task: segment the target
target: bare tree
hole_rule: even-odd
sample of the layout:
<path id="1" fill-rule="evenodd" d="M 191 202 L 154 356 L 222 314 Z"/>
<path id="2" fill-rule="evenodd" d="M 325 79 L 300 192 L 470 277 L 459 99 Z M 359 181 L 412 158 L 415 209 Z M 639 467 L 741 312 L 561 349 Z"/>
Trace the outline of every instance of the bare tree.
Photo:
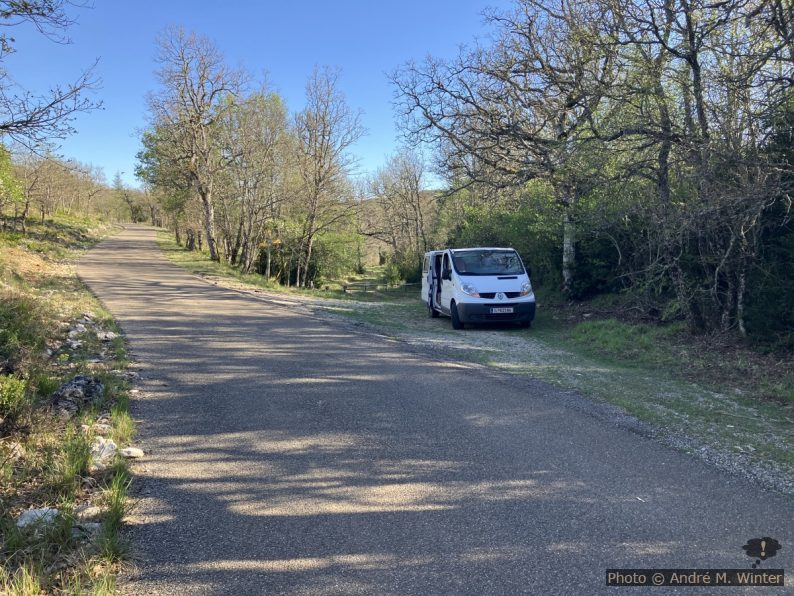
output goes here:
<path id="1" fill-rule="evenodd" d="M 347 151 L 365 132 L 360 122 L 360 112 L 352 110 L 337 87 L 339 72 L 326 68 L 316 68 L 306 84 L 306 107 L 295 116 L 294 126 L 296 141 L 296 166 L 301 180 L 302 226 L 299 248 L 296 285 L 307 286 L 314 242 L 317 234 L 345 217 L 349 217 L 356 202 L 343 200 L 349 193 L 347 177 L 353 162 Z"/>
<path id="2" fill-rule="evenodd" d="M 170 160 L 181 164 L 202 204 L 204 229 L 211 258 L 216 261 L 220 259 L 215 232 L 215 218 L 213 196 L 218 177 L 225 166 L 225 160 L 217 145 L 215 127 L 218 120 L 234 103 L 226 100 L 239 94 L 243 79 L 242 73 L 230 69 L 225 65 L 222 55 L 211 40 L 179 29 L 166 29 L 158 41 L 159 51 L 157 59 L 159 66 L 157 73 L 161 86 L 160 92 L 149 97 L 149 103 L 153 124 L 161 136 L 160 150 L 170 152 Z"/>
<path id="3" fill-rule="evenodd" d="M 575 259 L 574 209 L 579 197 L 591 190 L 601 168 L 595 152 L 584 150 L 586 140 L 593 140 L 588 126 L 614 76 L 614 52 L 598 43 L 605 23 L 601 11 L 592 4 L 569 0 L 550 2 L 539 0 L 518 0 L 516 10 L 505 14 L 493 13 L 488 18 L 499 30 L 493 47 L 461 52 L 459 58 L 447 63 L 430 59 L 422 66 L 410 64 L 392 77 L 410 137 L 435 144 L 454 189 L 482 183 L 498 187 L 519 186 L 531 179 L 548 180 L 564 208 L 563 285 L 567 293 L 572 289 Z"/>
<path id="4" fill-rule="evenodd" d="M 363 233 L 387 243 L 391 248 L 398 261 L 405 258 L 412 258 L 428 249 L 428 228 L 432 218 L 429 214 L 435 213 L 434 196 L 423 189 L 424 164 L 420 156 L 406 148 L 389 158 L 386 165 L 371 178 L 368 185 L 369 200 L 376 209 L 365 209 Z"/>
<path id="5" fill-rule="evenodd" d="M 70 83 L 53 85 L 47 95 L 37 95 L 21 87 L 0 67 L 0 133 L 28 147 L 38 146 L 54 139 L 62 139 L 73 132 L 71 122 L 78 113 L 98 108 L 101 104 L 86 97 L 86 93 L 96 88 L 98 82 L 93 72 L 96 62 Z M 0 27 L 7 29 L 25 23 L 31 24 L 41 33 L 57 43 L 67 43 L 66 30 L 74 23 L 65 11 L 69 4 L 82 5 L 63 0 L 0 1 Z M 0 62 L 7 55 L 16 50 L 13 46 L 14 40 L 7 32 L 0 33 Z"/>

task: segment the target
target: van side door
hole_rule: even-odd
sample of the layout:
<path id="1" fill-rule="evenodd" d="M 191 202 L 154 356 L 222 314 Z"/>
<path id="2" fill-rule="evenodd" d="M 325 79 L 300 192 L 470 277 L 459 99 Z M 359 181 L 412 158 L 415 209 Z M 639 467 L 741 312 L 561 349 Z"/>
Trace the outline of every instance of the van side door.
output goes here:
<path id="1" fill-rule="evenodd" d="M 448 252 L 445 252 L 443 258 L 441 274 L 441 280 L 440 305 L 445 312 L 450 313 L 450 304 L 453 297 L 452 265 Z"/>
<path id="2" fill-rule="evenodd" d="M 431 295 L 432 280 L 431 263 L 432 259 L 430 254 L 425 254 L 423 259 L 422 272 L 421 295 L 421 299 L 429 304 L 432 298 Z"/>

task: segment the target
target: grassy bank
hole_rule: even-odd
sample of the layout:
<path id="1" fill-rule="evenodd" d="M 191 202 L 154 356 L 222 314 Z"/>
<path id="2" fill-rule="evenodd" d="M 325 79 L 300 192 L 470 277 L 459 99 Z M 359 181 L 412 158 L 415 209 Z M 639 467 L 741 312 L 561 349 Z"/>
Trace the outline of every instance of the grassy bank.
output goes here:
<path id="1" fill-rule="evenodd" d="M 794 361 L 790 355 L 761 354 L 728 338 L 691 336 L 678 324 L 662 327 L 617 320 L 614 311 L 591 303 L 555 304 L 540 302 L 537 317 L 530 330 L 507 327 L 473 327 L 461 332 L 451 330 L 448 318 L 430 319 L 416 292 L 409 296 L 383 295 L 363 302 L 344 295 L 310 291 L 306 304 L 320 314 L 356 321 L 422 349 L 432 345 L 435 353 L 463 359 L 514 374 L 531 376 L 580 393 L 597 402 L 615 405 L 656 429 L 659 435 L 677 448 L 708 459 L 720 467 L 745 474 L 768 486 L 794 493 Z M 241 283 L 249 281 L 222 264 L 210 263 L 203 253 L 186 253 L 163 234 L 160 242 L 169 258 L 191 271 Z M 267 285 L 269 291 L 285 291 L 276 286 Z M 250 279 L 261 287 L 260 275 Z M 324 296 L 346 300 L 321 300 Z"/>
<path id="2" fill-rule="evenodd" d="M 63 593 L 113 593 L 115 576 L 128 548 L 120 532 L 130 475 L 125 462 L 117 457 L 105 470 L 92 469 L 91 445 L 100 432 L 121 446 L 129 442 L 135 429 L 128 410 L 128 383 L 123 373 L 128 361 L 122 337 L 100 336 L 106 332 L 120 333 L 112 318 L 76 277 L 75 264 L 81 254 L 115 229 L 91 218 L 56 216 L 51 221 L 29 221 L 27 234 L 0 231 L 0 440 L 0 563 L 0 593 L 17 594 Z M 80 374 L 101 379 L 105 393 L 93 403 L 68 418 L 51 407 L 51 395 L 63 383 Z M 16 522 L 22 512 L 45 507 L 57 509 L 57 516 L 22 527 Z"/>

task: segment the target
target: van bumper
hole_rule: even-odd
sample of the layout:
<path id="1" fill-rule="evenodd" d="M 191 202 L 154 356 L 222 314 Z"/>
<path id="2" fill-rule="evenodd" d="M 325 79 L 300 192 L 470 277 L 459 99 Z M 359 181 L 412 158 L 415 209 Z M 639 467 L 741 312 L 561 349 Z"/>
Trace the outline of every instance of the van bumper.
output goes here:
<path id="1" fill-rule="evenodd" d="M 467 323 L 506 322 L 530 322 L 534 320 L 536 304 L 533 300 L 532 302 L 507 303 L 459 303 L 456 305 L 458 310 L 458 315 L 461 321 Z M 491 308 L 502 308 L 505 307 L 513 307 L 513 313 L 492 313 Z"/>

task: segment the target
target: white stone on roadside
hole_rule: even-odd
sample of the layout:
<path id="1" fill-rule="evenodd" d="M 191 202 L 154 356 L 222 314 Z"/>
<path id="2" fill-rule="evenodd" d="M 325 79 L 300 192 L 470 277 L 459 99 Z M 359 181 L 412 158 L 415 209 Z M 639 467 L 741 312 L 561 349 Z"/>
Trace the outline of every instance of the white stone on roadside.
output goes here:
<path id="1" fill-rule="evenodd" d="M 103 331 L 97 333 L 98 339 L 102 341 L 111 341 L 117 338 L 119 334 L 109 331 Z"/>
<path id="2" fill-rule="evenodd" d="M 144 453 L 142 449 L 134 447 L 128 447 L 120 450 L 120 453 L 123 457 L 133 459 L 138 459 L 144 457 Z"/>
<path id="3" fill-rule="evenodd" d="M 96 437 L 91 447 L 91 455 L 94 464 L 107 464 L 110 459 L 117 453 L 118 447 L 112 439 L 107 439 L 103 437 Z"/>
<path id="4" fill-rule="evenodd" d="M 42 508 L 32 509 L 24 512 L 17 518 L 16 523 L 18 527 L 23 528 L 35 523 L 49 524 L 55 521 L 60 513 L 58 509 L 46 507 Z"/>
<path id="5" fill-rule="evenodd" d="M 96 422 L 91 428 L 98 434 L 103 435 L 112 432 L 112 426 L 106 423 Z"/>

